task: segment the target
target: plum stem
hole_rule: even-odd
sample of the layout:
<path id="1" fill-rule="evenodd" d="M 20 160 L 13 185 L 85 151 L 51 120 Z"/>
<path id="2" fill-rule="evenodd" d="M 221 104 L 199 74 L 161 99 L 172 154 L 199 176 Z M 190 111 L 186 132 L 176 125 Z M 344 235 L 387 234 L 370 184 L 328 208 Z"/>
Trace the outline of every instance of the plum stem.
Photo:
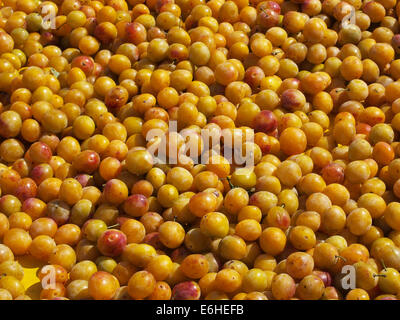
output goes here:
<path id="1" fill-rule="evenodd" d="M 107 227 L 107 229 L 111 229 L 115 228 L 120 227 L 120 224 L 118 223 Z"/>
<path id="2" fill-rule="evenodd" d="M 256 192 L 255 188 L 251 188 L 253 189 L 247 191 L 250 197 L 252 195 Z"/>
<path id="3" fill-rule="evenodd" d="M 237 187 L 233 185 L 230 178 L 228 177 L 226 177 L 226 181 L 227 180 L 230 187 L 232 189 L 236 188 Z"/>
<path id="4" fill-rule="evenodd" d="M 262 13 L 264 13 L 267 19 L 269 16 L 269 15 L 266 10 L 266 8 L 261 8 Z"/>
<path id="5" fill-rule="evenodd" d="M 387 276 L 383 274 L 374 274 L 373 277 L 381 277 L 385 278 Z"/>
<path id="6" fill-rule="evenodd" d="M 385 271 L 387 271 L 387 269 L 385 263 L 383 259 L 381 259 L 381 263 Z"/>
<path id="7" fill-rule="evenodd" d="M 347 259 L 344 257 L 339 255 L 335 255 L 335 258 L 338 259 L 340 258 L 341 259 L 345 262 L 347 262 Z"/>
<path id="8" fill-rule="evenodd" d="M 57 70 L 52 67 L 51 66 L 50 71 L 57 79 L 60 74 Z"/>

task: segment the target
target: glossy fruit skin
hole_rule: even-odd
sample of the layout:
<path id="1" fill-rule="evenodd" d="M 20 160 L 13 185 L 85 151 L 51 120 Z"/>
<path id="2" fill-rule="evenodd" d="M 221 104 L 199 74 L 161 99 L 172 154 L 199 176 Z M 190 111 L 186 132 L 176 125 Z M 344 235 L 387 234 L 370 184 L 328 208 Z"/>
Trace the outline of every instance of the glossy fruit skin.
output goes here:
<path id="1" fill-rule="evenodd" d="M 94 61 L 90 57 L 82 55 L 82 56 L 75 57 L 72 61 L 71 64 L 72 67 L 78 67 L 83 71 L 84 71 L 87 76 L 91 74 L 94 68 Z"/>
<path id="2" fill-rule="evenodd" d="M 22 201 L 23 201 L 29 198 L 33 198 L 36 196 L 37 190 L 37 186 L 35 182 L 32 179 L 28 178 L 23 178 L 25 179 L 21 179 L 20 183 L 15 192 L 17 197 Z"/>
<path id="3" fill-rule="evenodd" d="M 288 273 L 288 274 L 297 279 L 301 279 L 305 277 L 306 275 L 311 274 L 311 273 L 314 268 L 314 262 L 310 257 L 309 255 L 300 253 L 301 252 L 295 252 L 297 253 L 293 253 L 287 258 L 286 262 L 286 266 Z"/>
<path id="4" fill-rule="evenodd" d="M 123 300 L 197 299 L 214 300 L 400 300 L 400 140 L 400 36 L 398 22 L 400 7 L 394 0 L 297 0 L 287 1 L 233 0 L 148 0 L 66 1 L 5 0 L 0 4 L 0 243 L 0 299 L 28 300 L 21 263 L 25 256 L 55 269 L 56 288 L 42 288 L 39 298 L 50 300 Z M 356 289 L 344 290 L 341 284 L 343 267 L 355 267 Z M 46 9 L 54 10 L 55 26 L 44 27 Z M 37 274 L 40 281 L 47 275 L 43 266 Z M 354 24 L 342 23 L 354 13 Z"/>
<path id="5" fill-rule="evenodd" d="M 11 276 L 4 276 L 0 281 L 1 287 L 9 291 L 13 298 L 14 299 L 20 295 L 24 294 L 24 290 L 25 291 L 22 285 L 15 277 Z"/>
<path id="6" fill-rule="evenodd" d="M 50 159 L 52 155 L 52 152 L 49 146 L 44 143 L 38 142 L 36 142 L 30 147 L 29 152 L 31 158 L 34 163 L 47 163 Z"/>
<path id="7" fill-rule="evenodd" d="M 77 171 L 80 172 L 90 174 L 94 172 L 98 167 L 100 162 L 100 158 L 97 152 L 92 151 L 88 150 L 85 150 L 80 153 L 74 160 L 72 164 Z"/>
<path id="8" fill-rule="evenodd" d="M 70 206 L 66 203 L 62 201 L 58 200 L 54 200 L 50 202 L 49 202 L 47 206 L 47 215 L 51 218 L 59 225 L 65 224 L 68 220 L 70 215 Z"/>
<path id="9" fill-rule="evenodd" d="M 127 238 L 124 233 L 117 230 L 107 230 L 101 235 L 97 241 L 97 245 L 99 250 L 103 255 L 113 257 L 119 256 L 123 251 L 127 243 Z"/>
<path id="10" fill-rule="evenodd" d="M 25 230 L 18 228 L 10 228 L 4 235 L 3 240 L 4 244 L 12 250 L 14 254 L 18 255 L 22 255 L 27 253 L 29 247 L 32 242 L 32 239 L 30 235 Z M 17 241 L 15 241 L 19 238 L 21 240 Z"/>
<path id="11" fill-rule="evenodd" d="M 110 300 L 116 293 L 119 286 L 118 280 L 112 275 L 106 272 L 102 271 L 98 271 L 92 275 L 90 279 L 88 284 L 89 294 L 96 300 Z"/>
<path id="12" fill-rule="evenodd" d="M 283 251 L 286 244 L 286 237 L 282 230 L 274 227 L 270 227 L 265 229 L 264 230 L 260 237 L 260 245 L 264 252 L 275 256 Z"/>
<path id="13" fill-rule="evenodd" d="M 132 216 L 135 217 L 139 217 L 141 216 L 148 211 L 149 207 L 148 199 L 144 196 L 140 194 L 134 194 L 136 195 L 132 195 L 125 200 L 124 205 L 124 209 L 127 214 Z"/>
<path id="14" fill-rule="evenodd" d="M 186 282 L 182 282 L 173 287 L 172 294 L 172 299 L 175 300 L 199 300 L 201 293 L 200 288 L 196 282 L 192 281 L 188 281 Z"/>
<path id="15" fill-rule="evenodd" d="M 300 298 L 309 300 L 313 300 L 318 299 L 322 296 L 324 287 L 323 281 L 318 277 L 313 275 L 309 275 L 302 279 L 297 289 L 299 297 Z"/>
<path id="16" fill-rule="evenodd" d="M 209 268 L 208 263 L 204 256 L 197 254 L 187 256 L 182 262 L 181 265 L 182 270 L 185 274 L 187 276 L 190 278 L 200 278 L 206 274 Z"/>
<path id="17" fill-rule="evenodd" d="M 151 294 L 154 290 L 156 285 L 156 281 L 151 273 L 144 271 L 138 271 L 131 277 L 128 283 L 128 291 L 130 296 L 135 299 L 141 299 L 145 298 Z"/>
<path id="18" fill-rule="evenodd" d="M 294 296 L 296 288 L 296 286 L 294 280 L 287 274 L 284 273 L 277 275 L 273 278 L 272 285 L 272 293 L 277 300 L 288 300 Z"/>
<path id="19" fill-rule="evenodd" d="M 65 289 L 64 285 L 60 284 L 61 283 L 56 283 L 55 288 L 45 288 L 41 291 L 40 298 L 42 299 L 53 300 L 59 298 L 61 298 L 65 296 Z"/>
<path id="20" fill-rule="evenodd" d="M 268 110 L 263 110 L 254 118 L 253 123 L 254 130 L 257 132 L 271 133 L 272 132 L 277 128 L 278 124 L 278 122 L 274 113 Z"/>
<path id="21" fill-rule="evenodd" d="M 145 41 L 146 37 L 146 31 L 144 27 L 139 23 L 131 22 L 133 23 L 128 23 L 125 28 L 126 36 L 128 41 L 136 45 L 141 44 L 139 43 Z"/>

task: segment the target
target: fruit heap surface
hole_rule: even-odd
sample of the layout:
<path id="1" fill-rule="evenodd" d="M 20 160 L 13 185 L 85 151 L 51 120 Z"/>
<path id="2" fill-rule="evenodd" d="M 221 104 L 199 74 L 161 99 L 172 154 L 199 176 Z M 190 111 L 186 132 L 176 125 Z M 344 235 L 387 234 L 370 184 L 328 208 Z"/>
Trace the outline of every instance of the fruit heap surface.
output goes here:
<path id="1" fill-rule="evenodd" d="M 0 6 L 0 299 L 127 300 L 193 299 L 274 300 L 300 299 L 400 300 L 400 3 L 395 0 L 207 0 L 2 0 Z M 247 165 L 224 153 L 234 149 L 252 163 Z M 33 265 L 37 270 L 33 282 L 26 278 Z M 218 139 L 203 139 L 205 131 Z M 167 159 L 162 164 L 154 155 Z"/>

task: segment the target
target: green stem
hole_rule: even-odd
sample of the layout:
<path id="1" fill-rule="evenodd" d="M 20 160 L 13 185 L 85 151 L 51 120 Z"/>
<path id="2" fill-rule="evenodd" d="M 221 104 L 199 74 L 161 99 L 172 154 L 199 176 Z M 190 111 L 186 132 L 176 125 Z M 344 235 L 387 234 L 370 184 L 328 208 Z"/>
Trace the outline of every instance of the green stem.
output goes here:
<path id="1" fill-rule="evenodd" d="M 226 178 L 231 189 L 233 189 L 237 187 L 233 185 L 230 178 L 228 177 L 226 177 Z"/>
<path id="2" fill-rule="evenodd" d="M 385 263 L 383 259 L 380 260 L 383 267 L 386 272 L 387 269 Z"/>
<path id="3" fill-rule="evenodd" d="M 338 259 L 340 258 L 341 259 L 345 262 L 347 262 L 347 259 L 339 255 L 336 255 L 335 258 Z"/>

